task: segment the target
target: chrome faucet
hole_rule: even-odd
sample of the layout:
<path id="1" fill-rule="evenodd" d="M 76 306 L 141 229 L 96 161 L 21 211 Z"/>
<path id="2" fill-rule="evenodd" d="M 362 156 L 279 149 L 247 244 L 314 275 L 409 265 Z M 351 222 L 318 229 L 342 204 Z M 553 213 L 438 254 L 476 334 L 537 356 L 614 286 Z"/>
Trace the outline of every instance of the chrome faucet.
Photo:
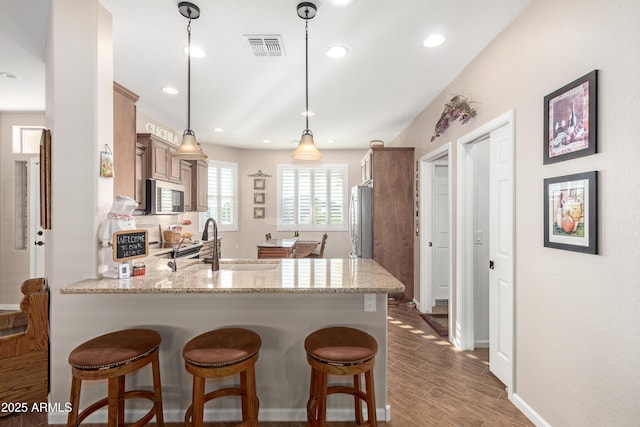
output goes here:
<path id="1" fill-rule="evenodd" d="M 183 243 L 186 239 L 191 240 L 189 237 L 185 236 L 180 241 L 177 246 L 174 246 L 172 254 L 172 261 L 168 262 L 168 265 L 174 273 L 177 271 L 177 263 L 176 259 L 180 248 L 181 248 Z"/>
<path id="2" fill-rule="evenodd" d="M 213 230 L 214 234 L 213 239 L 213 256 L 210 258 L 206 258 L 202 261 L 205 263 L 210 263 L 212 266 L 212 271 L 219 271 L 219 264 L 218 241 L 218 229 L 217 222 L 212 218 L 208 218 L 205 223 L 204 230 L 202 236 L 203 241 L 208 241 L 208 232 L 209 222 L 213 223 Z"/>

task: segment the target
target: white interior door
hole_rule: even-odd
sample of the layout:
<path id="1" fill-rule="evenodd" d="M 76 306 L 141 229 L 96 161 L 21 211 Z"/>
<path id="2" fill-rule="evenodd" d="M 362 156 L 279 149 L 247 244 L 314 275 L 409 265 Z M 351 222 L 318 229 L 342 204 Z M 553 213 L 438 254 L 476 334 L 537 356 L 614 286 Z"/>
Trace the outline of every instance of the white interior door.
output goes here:
<path id="1" fill-rule="evenodd" d="M 433 294 L 435 300 L 448 300 L 450 291 L 449 286 L 450 277 L 449 264 L 449 196 L 448 173 L 448 166 L 446 161 L 439 161 L 435 164 L 434 171 L 433 212 L 433 251 L 432 274 Z"/>
<path id="2" fill-rule="evenodd" d="M 512 308 L 513 278 L 512 264 L 513 248 L 513 189 L 512 176 L 513 160 L 509 125 L 505 125 L 490 132 L 490 267 L 489 279 L 490 321 L 490 370 L 505 384 L 510 384 L 511 372 L 511 363 L 513 343 L 512 321 L 513 317 Z"/>
<path id="3" fill-rule="evenodd" d="M 29 219 L 29 238 L 27 247 L 29 248 L 29 277 L 32 278 L 44 277 L 45 273 L 44 267 L 45 257 L 45 251 L 44 247 L 45 241 L 45 235 L 40 223 L 40 181 L 39 158 L 31 158 L 29 161 L 29 174 L 28 197 L 29 207 L 28 211 Z"/>

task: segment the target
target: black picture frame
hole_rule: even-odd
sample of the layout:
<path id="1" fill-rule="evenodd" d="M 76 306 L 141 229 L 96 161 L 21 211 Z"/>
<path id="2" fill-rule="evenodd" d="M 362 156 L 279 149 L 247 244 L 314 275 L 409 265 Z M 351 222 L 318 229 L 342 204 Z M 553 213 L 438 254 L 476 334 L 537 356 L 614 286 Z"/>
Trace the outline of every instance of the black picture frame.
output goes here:
<path id="1" fill-rule="evenodd" d="M 597 235 L 598 231 L 597 200 L 597 171 L 587 172 L 544 179 L 544 246 L 547 247 L 592 254 L 598 254 L 598 242 Z"/>
<path id="2" fill-rule="evenodd" d="M 597 153 L 597 80 L 598 70 L 594 70 L 544 97 L 544 136 L 543 140 L 544 164 L 549 164 Z"/>

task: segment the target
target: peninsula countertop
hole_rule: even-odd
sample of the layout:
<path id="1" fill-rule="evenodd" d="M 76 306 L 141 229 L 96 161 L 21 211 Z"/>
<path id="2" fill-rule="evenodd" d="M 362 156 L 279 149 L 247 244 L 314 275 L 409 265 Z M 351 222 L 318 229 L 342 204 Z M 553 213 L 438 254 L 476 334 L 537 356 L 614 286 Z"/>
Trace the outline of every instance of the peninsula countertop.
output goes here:
<path id="1" fill-rule="evenodd" d="M 216 272 L 211 271 L 211 265 L 202 263 L 201 260 L 178 260 L 178 271 L 174 272 L 167 266 L 167 260 L 149 256 L 145 261 L 147 274 L 126 279 L 100 278 L 87 279 L 64 286 L 59 291 L 63 294 L 166 294 L 203 293 L 383 293 L 404 292 L 404 285 L 377 263 L 370 259 L 305 258 L 291 259 L 220 259 L 220 270 Z"/>

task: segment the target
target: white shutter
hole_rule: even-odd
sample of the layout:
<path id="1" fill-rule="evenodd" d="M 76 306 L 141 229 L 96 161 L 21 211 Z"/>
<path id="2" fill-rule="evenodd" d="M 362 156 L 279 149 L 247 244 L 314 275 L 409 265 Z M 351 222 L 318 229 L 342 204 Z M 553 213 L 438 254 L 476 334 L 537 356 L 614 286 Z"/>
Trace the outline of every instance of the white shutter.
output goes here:
<path id="1" fill-rule="evenodd" d="M 206 217 L 213 217 L 216 221 L 220 230 L 233 231 L 237 231 L 237 164 L 224 162 L 211 162 L 210 160 L 208 170 L 208 209 Z"/>
<path id="2" fill-rule="evenodd" d="M 346 226 L 346 214 L 347 176 L 348 170 L 346 165 L 337 165 L 314 168 L 285 165 L 278 165 L 278 230 L 310 230 L 317 231 L 344 230 Z"/>

